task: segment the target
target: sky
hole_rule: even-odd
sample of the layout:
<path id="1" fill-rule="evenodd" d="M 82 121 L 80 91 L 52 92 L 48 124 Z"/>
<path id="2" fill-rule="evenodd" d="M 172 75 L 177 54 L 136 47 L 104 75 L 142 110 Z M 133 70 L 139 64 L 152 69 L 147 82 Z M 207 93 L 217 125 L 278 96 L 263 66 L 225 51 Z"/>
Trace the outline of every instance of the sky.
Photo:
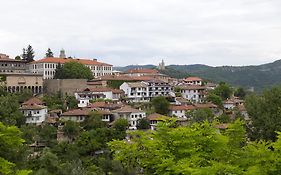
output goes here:
<path id="1" fill-rule="evenodd" d="M 158 64 L 163 58 L 166 64 L 205 64 L 214 66 L 229 65 L 254 65 L 271 62 L 281 58 L 281 0 L 0 0 L 0 53 L 4 53 L 14 57 L 21 54 L 23 48 L 30 44 L 35 50 L 35 59 L 43 58 L 48 47 L 57 55 L 62 48 L 66 51 L 66 55 L 79 58 L 96 58 L 100 61 L 112 64 L 116 66 L 123 66 L 133 64 Z"/>

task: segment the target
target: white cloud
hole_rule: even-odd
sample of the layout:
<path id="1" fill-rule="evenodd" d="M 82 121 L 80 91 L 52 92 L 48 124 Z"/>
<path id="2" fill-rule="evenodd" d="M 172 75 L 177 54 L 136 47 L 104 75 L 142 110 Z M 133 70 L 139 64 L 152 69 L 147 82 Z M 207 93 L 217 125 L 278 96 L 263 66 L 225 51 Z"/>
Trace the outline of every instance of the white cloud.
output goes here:
<path id="1" fill-rule="evenodd" d="M 280 14 L 281 1 L 277 0 L 199 0 L 195 1 L 189 0 L 82 0 L 15 0 L 11 1 L 5 0 L 0 0 L 1 7 L 0 16 L 0 51 L 13 56 L 19 55 L 22 48 L 30 44 L 35 48 L 37 58 L 43 57 L 47 48 L 51 47 L 57 55 L 61 48 L 65 49 L 68 55 L 79 57 L 97 58 L 103 61 L 116 65 L 139 64 L 149 63 L 157 64 L 163 57 L 168 64 L 186 64 L 201 63 L 213 65 L 235 65 L 258 64 L 272 61 L 277 58 L 281 58 L 281 25 Z"/>

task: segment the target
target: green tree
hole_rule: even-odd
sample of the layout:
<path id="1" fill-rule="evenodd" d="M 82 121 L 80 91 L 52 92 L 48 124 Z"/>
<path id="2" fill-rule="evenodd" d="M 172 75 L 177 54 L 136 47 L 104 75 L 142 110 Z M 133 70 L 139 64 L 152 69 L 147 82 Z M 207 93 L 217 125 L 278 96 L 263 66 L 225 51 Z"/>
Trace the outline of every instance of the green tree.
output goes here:
<path id="1" fill-rule="evenodd" d="M 16 56 L 15 59 L 16 60 L 21 60 L 21 57 L 20 56 Z"/>
<path id="2" fill-rule="evenodd" d="M 138 119 L 137 128 L 138 129 L 150 129 L 150 124 L 148 120 L 144 118 L 143 118 L 139 120 Z"/>
<path id="3" fill-rule="evenodd" d="M 206 99 L 208 102 L 212 102 L 214 104 L 220 107 L 222 107 L 223 102 L 222 104 L 222 98 L 219 96 L 213 93 L 209 93 L 209 94 Z"/>
<path id="4" fill-rule="evenodd" d="M 239 97 L 243 99 L 245 98 L 246 94 L 245 90 L 241 87 L 239 87 L 239 89 L 238 87 L 234 93 L 235 96 L 238 97 Z"/>
<path id="5" fill-rule="evenodd" d="M 45 53 L 46 57 L 54 57 L 53 53 L 50 48 L 48 48 L 46 54 Z"/>
<path id="6" fill-rule="evenodd" d="M 22 56 L 23 60 L 28 61 L 26 62 L 30 62 L 34 61 L 34 53 L 33 49 L 31 45 L 28 45 L 27 49 L 23 49 L 23 53 Z"/>
<path id="7" fill-rule="evenodd" d="M 280 110 L 281 102 L 281 86 L 278 86 L 273 88 L 269 90 L 264 91 L 261 95 L 252 95 L 246 98 L 246 108 L 251 120 L 251 121 L 248 126 L 249 126 L 249 130 L 248 134 L 251 139 L 266 140 L 275 140 L 277 135 L 275 131 L 281 131 L 281 108 Z"/>
<path id="8" fill-rule="evenodd" d="M 88 117 L 87 116 L 84 122 L 82 122 L 82 124 L 83 128 L 87 130 L 95 129 L 99 128 L 103 128 L 106 127 L 106 123 L 102 121 L 102 116 L 99 112 L 95 111 L 94 111 L 90 113 Z"/>
<path id="9" fill-rule="evenodd" d="M 219 96 L 224 100 L 226 100 L 228 97 L 229 99 L 232 94 L 232 90 L 230 86 L 226 83 L 225 82 L 221 82 L 220 81 L 219 86 L 217 86 L 214 90 L 214 94 L 218 95 Z"/>
<path id="10" fill-rule="evenodd" d="M 63 67 L 61 68 L 57 68 L 54 78 L 57 79 L 92 79 L 93 77 L 92 73 L 90 69 L 84 65 L 78 62 L 72 61 L 70 62 L 65 63 Z"/>
<path id="11" fill-rule="evenodd" d="M 155 110 L 155 112 L 163 115 L 167 115 L 169 112 L 169 108 L 170 104 L 167 99 L 163 96 L 158 96 L 160 97 L 156 97 L 152 99 L 152 104 Z"/>
<path id="12" fill-rule="evenodd" d="M 193 110 L 187 113 L 188 117 L 189 115 L 191 119 L 191 121 L 196 122 L 210 121 L 209 122 L 213 121 L 214 117 L 215 117 L 211 109 L 207 108 L 205 109 L 203 109 Z"/>
<path id="13" fill-rule="evenodd" d="M 23 145 L 24 141 L 21 137 L 21 133 L 19 129 L 17 127 L 13 126 L 6 126 L 2 123 L 0 121 L 0 174 L 7 175 L 11 175 L 16 174 L 21 175 L 19 174 L 26 175 L 32 172 L 26 170 L 20 171 L 14 162 L 18 161 L 19 155 L 19 151 Z"/>
<path id="14" fill-rule="evenodd" d="M 73 121 L 66 121 L 63 128 L 64 135 L 66 136 L 72 141 L 78 136 L 80 132 L 80 128 L 78 123 Z"/>

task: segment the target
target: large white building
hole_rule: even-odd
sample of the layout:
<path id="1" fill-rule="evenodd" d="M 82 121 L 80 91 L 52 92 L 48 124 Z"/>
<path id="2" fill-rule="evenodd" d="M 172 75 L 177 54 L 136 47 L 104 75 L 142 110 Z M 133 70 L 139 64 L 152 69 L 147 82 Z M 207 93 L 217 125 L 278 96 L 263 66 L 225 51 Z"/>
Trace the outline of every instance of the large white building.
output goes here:
<path id="1" fill-rule="evenodd" d="M 157 80 L 149 80 L 151 81 L 135 82 L 124 82 L 120 87 L 125 93 L 125 95 L 128 99 L 128 101 L 137 102 L 146 102 L 150 100 L 151 98 L 159 96 L 166 96 L 173 95 L 171 86 L 167 83 L 163 81 Z"/>
<path id="2" fill-rule="evenodd" d="M 62 66 L 66 63 L 72 61 L 81 63 L 88 67 L 89 67 L 92 72 L 94 77 L 98 77 L 106 75 L 112 75 L 112 65 L 105 63 L 99 62 L 95 59 L 89 60 L 91 59 L 82 59 L 62 58 L 53 57 L 49 57 L 34 61 L 29 64 L 29 69 L 32 73 L 36 73 L 43 74 L 43 79 L 53 79 L 55 74 L 56 69 L 60 63 Z"/>
<path id="3" fill-rule="evenodd" d="M 185 86 L 180 86 L 181 92 L 182 97 L 189 100 L 193 102 L 199 103 L 203 102 L 204 99 L 206 95 L 206 88 L 205 86 L 193 85 L 187 85 Z"/>

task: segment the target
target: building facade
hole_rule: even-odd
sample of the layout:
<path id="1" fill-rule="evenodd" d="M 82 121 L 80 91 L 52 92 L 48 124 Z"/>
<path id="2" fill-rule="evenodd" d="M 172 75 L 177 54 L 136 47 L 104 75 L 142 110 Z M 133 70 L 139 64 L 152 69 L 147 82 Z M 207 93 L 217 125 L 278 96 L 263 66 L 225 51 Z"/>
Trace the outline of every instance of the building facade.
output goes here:
<path id="1" fill-rule="evenodd" d="M 17 60 L 9 58 L 9 56 L 4 54 L 1 54 L 0 52 L 0 73 L 21 73 L 25 72 L 27 67 L 26 66 L 26 62 L 21 60 Z"/>
<path id="2" fill-rule="evenodd" d="M 193 102 L 200 103 L 202 103 L 206 95 L 206 87 L 197 85 L 188 85 L 186 86 L 180 86 L 180 90 L 182 97 L 189 100 Z"/>
<path id="3" fill-rule="evenodd" d="M 53 79 L 55 74 L 56 69 L 59 65 L 59 63 L 62 67 L 65 63 L 70 62 L 78 62 L 85 65 L 86 66 L 91 70 L 94 77 L 98 77 L 106 75 L 112 75 L 112 65 L 105 63 L 99 62 L 95 59 L 92 60 L 88 59 L 79 59 L 65 58 L 47 57 L 49 58 L 45 58 L 35 61 L 31 62 L 28 66 L 29 66 L 29 70 L 33 73 L 38 73 L 43 74 L 43 79 Z"/>

